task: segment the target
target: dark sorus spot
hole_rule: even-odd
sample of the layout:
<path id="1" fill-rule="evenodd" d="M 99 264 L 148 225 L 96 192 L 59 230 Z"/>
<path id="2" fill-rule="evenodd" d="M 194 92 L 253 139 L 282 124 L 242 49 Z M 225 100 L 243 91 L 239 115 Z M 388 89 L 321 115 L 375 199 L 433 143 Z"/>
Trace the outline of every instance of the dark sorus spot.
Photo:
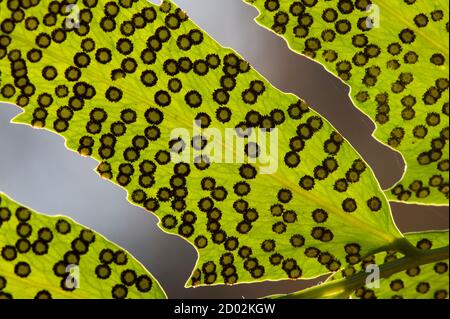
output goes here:
<path id="1" fill-rule="evenodd" d="M 154 99 L 155 103 L 159 105 L 160 106 L 165 107 L 171 104 L 171 97 L 169 93 L 163 90 L 161 90 L 155 93 Z"/>
<path id="2" fill-rule="evenodd" d="M 239 247 L 239 243 L 238 238 L 230 236 L 225 240 L 224 244 L 224 248 L 227 250 L 231 251 L 235 250 Z"/>
<path id="3" fill-rule="evenodd" d="M 338 168 L 338 164 L 335 158 L 331 157 L 327 157 L 322 163 L 323 166 L 327 171 L 329 173 L 336 171 Z"/>
<path id="4" fill-rule="evenodd" d="M 448 295 L 448 291 L 444 289 L 439 289 L 441 290 L 437 290 L 434 294 L 434 298 L 437 299 L 446 299 Z"/>
<path id="5" fill-rule="evenodd" d="M 328 214 L 325 210 L 321 209 L 317 209 L 312 212 L 312 217 L 314 221 L 318 223 L 322 223 L 326 221 L 328 218 Z"/>
<path id="6" fill-rule="evenodd" d="M 292 246 L 298 248 L 298 247 L 302 247 L 305 243 L 305 239 L 302 235 L 298 234 L 294 234 L 296 235 L 292 235 L 290 239 L 290 242 Z"/>
<path id="7" fill-rule="evenodd" d="M 24 262 L 19 262 L 15 265 L 14 269 L 14 273 L 18 276 L 23 278 L 28 277 L 28 276 L 31 272 L 32 271 L 30 266 L 28 263 Z"/>
<path id="8" fill-rule="evenodd" d="M 217 187 L 211 192 L 211 196 L 216 200 L 218 201 L 222 201 L 226 199 L 227 195 L 227 190 L 223 187 Z"/>
<path id="9" fill-rule="evenodd" d="M 121 100 L 123 94 L 121 89 L 112 86 L 108 88 L 105 93 L 105 97 L 111 102 L 117 102 Z"/>
<path id="10" fill-rule="evenodd" d="M 253 226 L 252 226 L 251 222 L 246 221 L 242 221 L 238 223 L 236 227 L 236 231 L 237 231 L 242 234 L 247 234 L 251 230 Z"/>
<path id="11" fill-rule="evenodd" d="M 137 276 L 135 271 L 130 269 L 125 269 L 127 270 L 122 271 L 121 275 L 120 275 L 122 283 L 127 286 L 131 286 L 132 285 L 136 282 Z"/>
<path id="12" fill-rule="evenodd" d="M 139 189 L 134 191 L 133 192 L 131 196 L 133 202 L 136 203 L 143 203 L 147 197 L 145 192 L 143 190 Z"/>
<path id="13" fill-rule="evenodd" d="M 24 207 L 20 207 L 16 209 L 16 211 L 15 215 L 18 220 L 22 222 L 26 222 L 30 220 L 31 216 L 31 212 L 26 208 Z"/>
<path id="14" fill-rule="evenodd" d="M 114 260 L 113 260 L 115 264 L 119 265 L 123 265 L 127 264 L 128 258 L 128 257 L 124 251 L 120 250 L 119 250 L 114 253 Z"/>
<path id="15" fill-rule="evenodd" d="M 210 177 L 206 177 L 201 180 L 201 186 L 203 190 L 213 190 L 215 187 L 216 182 L 215 182 L 214 178 Z"/>
<path id="16" fill-rule="evenodd" d="M 247 222 L 251 223 L 255 221 L 259 218 L 259 215 L 255 208 L 249 208 L 251 209 L 247 209 L 247 210 L 244 214 L 244 218 Z"/>
<path id="17" fill-rule="evenodd" d="M 300 163 L 300 156 L 294 151 L 292 151 L 285 154 L 284 161 L 287 166 L 291 168 L 293 168 L 297 167 Z M 302 143 L 301 141 L 300 143 Z"/>
<path id="18" fill-rule="evenodd" d="M 169 80 L 168 84 L 168 88 L 171 92 L 176 93 L 180 92 L 182 88 L 182 83 L 179 79 L 175 78 L 173 78 Z"/>
<path id="19" fill-rule="evenodd" d="M 226 240 L 227 236 L 226 232 L 222 230 L 218 230 L 217 232 L 213 233 L 211 237 L 212 241 L 216 244 L 221 244 Z"/>
<path id="20" fill-rule="evenodd" d="M 244 164 L 239 168 L 239 172 L 242 178 L 243 177 L 245 179 L 253 179 L 256 177 L 257 173 L 256 169 L 250 164 Z"/>
<path id="21" fill-rule="evenodd" d="M 382 204 L 381 200 L 377 197 L 373 197 L 368 200 L 367 201 L 367 205 L 371 211 L 375 212 L 380 210 L 382 208 Z"/>
<path id="22" fill-rule="evenodd" d="M 431 56 L 430 61 L 431 63 L 438 66 L 442 66 L 445 62 L 445 58 L 442 54 L 438 53 L 436 53 Z"/>
<path id="23" fill-rule="evenodd" d="M 198 202 L 198 208 L 202 211 L 206 212 L 210 210 L 214 207 L 214 203 L 212 199 L 208 197 L 207 197 L 200 199 Z"/>
<path id="24" fill-rule="evenodd" d="M 402 280 L 400 279 L 394 279 L 396 280 L 392 280 L 390 284 L 390 289 L 393 291 L 398 291 L 404 288 L 404 284 Z"/>
<path id="25" fill-rule="evenodd" d="M 138 277 L 135 284 L 137 289 L 141 292 L 147 292 L 151 290 L 152 286 L 152 280 L 149 276 L 145 275 L 142 275 Z"/>
<path id="26" fill-rule="evenodd" d="M 351 169 L 346 172 L 346 178 L 349 183 L 355 183 L 359 181 L 359 172 L 353 169 Z"/>
<path id="27" fill-rule="evenodd" d="M 16 259 L 17 255 L 17 251 L 15 247 L 10 245 L 7 245 L 3 247 L 1 251 L 1 254 L 4 260 L 8 261 L 12 261 Z"/>
<path id="28" fill-rule="evenodd" d="M 208 243 L 208 241 L 206 237 L 202 235 L 201 235 L 197 237 L 196 237 L 194 241 L 195 244 L 197 248 L 201 249 L 206 247 Z"/>
<path id="29" fill-rule="evenodd" d="M 217 208 L 213 208 L 213 209 L 207 212 L 207 216 L 209 221 L 216 221 L 220 220 L 222 216 L 222 212 L 218 209 Z"/>
<path id="30" fill-rule="evenodd" d="M 218 89 L 213 92 L 213 98 L 216 103 L 220 105 L 225 105 L 228 103 L 230 96 L 229 98 L 229 94 L 226 90 L 222 89 Z"/>
<path id="31" fill-rule="evenodd" d="M 352 198 L 346 198 L 342 203 L 342 209 L 346 212 L 350 213 L 355 211 L 357 209 L 357 205 L 355 200 Z"/>
<path id="32" fill-rule="evenodd" d="M 313 130 L 311 126 L 307 124 L 300 124 L 297 128 L 297 132 L 298 136 L 305 140 L 309 139 L 311 138 L 313 134 Z"/>
<path id="33" fill-rule="evenodd" d="M 100 252 L 99 257 L 100 262 L 106 264 L 110 264 L 114 259 L 114 253 L 111 249 L 107 248 L 105 249 L 104 249 Z"/>
<path id="34" fill-rule="evenodd" d="M 46 290 L 41 290 L 35 295 L 34 299 L 52 299 L 52 297 L 51 293 Z"/>
<path id="35" fill-rule="evenodd" d="M 193 91 L 189 91 L 185 96 L 185 100 L 188 105 L 193 108 L 197 108 L 201 106 L 202 102 L 202 97 L 200 93 L 196 91 L 192 90 Z"/>
<path id="36" fill-rule="evenodd" d="M 276 246 L 276 242 L 272 239 L 266 239 L 268 240 L 264 240 L 261 244 L 261 249 L 265 252 L 270 252 L 274 251 L 274 250 Z"/>
<path id="37" fill-rule="evenodd" d="M 274 233 L 281 234 L 285 232 L 287 227 L 285 223 L 281 222 L 278 222 L 272 225 L 272 230 Z"/>
<path id="38" fill-rule="evenodd" d="M 292 151 L 298 152 L 304 149 L 305 143 L 301 137 L 297 136 L 290 138 L 290 140 L 289 145 Z"/>
<path id="39" fill-rule="evenodd" d="M 16 231 L 19 236 L 23 238 L 26 238 L 30 236 L 32 232 L 32 227 L 30 224 L 23 222 L 22 222 L 18 224 L 16 228 Z"/>
<path id="40" fill-rule="evenodd" d="M 53 238 L 53 234 L 51 230 L 49 228 L 45 227 L 39 229 L 38 234 L 38 238 L 43 241 L 46 242 L 51 242 Z"/>
<path id="41" fill-rule="evenodd" d="M 206 128 L 210 126 L 211 122 L 212 121 L 210 116 L 207 113 L 201 112 L 196 115 L 195 120 L 196 125 L 202 128 Z"/>
<path id="42" fill-rule="evenodd" d="M 100 279 L 105 279 L 109 278 L 111 274 L 111 270 L 109 266 L 105 264 L 101 264 L 101 265 L 96 266 L 95 271 L 96 276 Z"/>
<path id="43" fill-rule="evenodd" d="M 332 232 L 328 229 L 323 227 L 314 227 L 311 232 L 311 236 L 315 239 L 325 242 L 327 242 L 332 240 L 334 236 Z"/>
<path id="44" fill-rule="evenodd" d="M 313 177 L 306 175 L 302 177 L 299 182 L 300 187 L 304 188 L 303 189 L 308 191 L 314 188 L 315 182 Z"/>
<path id="45" fill-rule="evenodd" d="M 346 244 L 344 248 L 347 254 L 354 255 L 359 253 L 361 249 L 360 245 L 355 243 L 348 243 L 350 244 Z"/>
<path id="46" fill-rule="evenodd" d="M 239 213 L 244 213 L 248 208 L 248 202 L 242 199 L 239 199 L 233 203 L 233 208 Z"/>
<path id="47" fill-rule="evenodd" d="M 416 247 L 422 250 L 427 250 L 431 249 L 432 245 L 432 242 L 429 240 L 425 238 L 417 242 L 417 243 Z"/>
<path id="48" fill-rule="evenodd" d="M 420 274 L 420 268 L 418 267 L 414 267 L 412 268 L 408 268 L 410 269 L 406 270 L 406 274 L 411 277 L 414 277 Z"/>
<path id="49" fill-rule="evenodd" d="M 31 248 L 31 243 L 27 239 L 21 238 L 16 242 L 15 246 L 18 252 L 24 254 L 22 253 L 27 253 Z"/>
<path id="50" fill-rule="evenodd" d="M 314 169 L 314 178 L 318 180 L 323 180 L 328 177 L 328 171 L 325 167 L 321 166 L 316 166 Z"/>
<path id="51" fill-rule="evenodd" d="M 305 249 L 305 252 L 304 252 L 307 257 L 311 258 L 315 258 L 320 254 L 320 250 L 314 247 L 309 247 Z"/>
<path id="52" fill-rule="evenodd" d="M 427 293 L 430 289 L 430 284 L 427 282 L 419 282 L 421 283 L 417 284 L 416 289 L 417 292 L 423 294 Z"/>
<path id="53" fill-rule="evenodd" d="M 293 222 L 297 221 L 297 213 L 295 211 L 291 210 L 287 210 L 282 213 L 284 222 L 289 223 L 295 223 Z"/>
<path id="54" fill-rule="evenodd" d="M 183 222 L 178 228 L 178 233 L 182 236 L 187 238 L 191 236 L 194 232 L 194 227 L 190 224 Z"/>
<path id="55" fill-rule="evenodd" d="M 287 272 L 289 274 L 295 269 L 299 269 L 296 260 L 292 258 L 288 258 L 283 260 L 282 265 L 283 270 Z M 300 273 L 297 277 L 301 275 L 301 271 Z"/>
<path id="56" fill-rule="evenodd" d="M 80 238 L 77 238 L 72 241 L 71 246 L 73 250 L 74 251 L 79 254 L 82 255 L 87 253 L 89 248 L 89 243 L 86 242 Z"/>
<path id="57" fill-rule="evenodd" d="M 439 262 L 434 265 L 434 271 L 439 274 L 443 274 L 447 272 L 448 270 L 448 264 L 444 262 Z"/>
<path id="58" fill-rule="evenodd" d="M 127 287 L 121 284 L 118 284 L 114 286 L 111 291 L 112 297 L 115 299 L 122 299 L 126 298 L 128 294 L 128 290 Z"/>
<path id="59" fill-rule="evenodd" d="M 63 219 L 59 219 L 57 222 L 55 227 L 56 227 L 57 232 L 58 232 L 61 234 L 67 234 L 71 231 L 71 227 L 70 223 Z"/>
<path id="60" fill-rule="evenodd" d="M 278 193 L 277 197 L 280 202 L 284 203 L 288 203 L 292 198 L 292 192 L 290 190 L 286 189 L 281 189 Z"/>

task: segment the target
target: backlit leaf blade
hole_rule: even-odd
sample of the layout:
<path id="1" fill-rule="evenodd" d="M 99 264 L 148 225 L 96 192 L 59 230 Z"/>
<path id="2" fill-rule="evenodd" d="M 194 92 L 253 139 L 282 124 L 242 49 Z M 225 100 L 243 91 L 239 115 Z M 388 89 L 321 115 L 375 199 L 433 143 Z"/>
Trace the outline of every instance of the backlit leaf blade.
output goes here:
<path id="1" fill-rule="evenodd" d="M 21 106 L 24 112 L 13 121 L 56 131 L 64 137 L 68 148 L 101 161 L 97 170 L 100 175 L 125 188 L 131 202 L 155 213 L 165 231 L 182 236 L 198 249 L 199 259 L 187 286 L 198 285 L 314 277 L 337 269 L 346 262 L 345 245 L 357 244 L 360 256 L 392 246 L 403 238 L 392 220 L 389 206 L 371 170 L 343 137 L 324 119 L 295 96 L 278 91 L 233 51 L 222 47 L 188 19 L 185 13 L 166 0 L 161 7 L 142 1 L 122 0 L 106 4 L 91 0 L 76 2 L 81 17 L 80 28 L 67 29 L 64 7 L 45 1 L 25 10 L 26 19 L 13 27 L 3 24 L 3 41 L 9 42 L 0 58 L 2 98 Z M 234 156 L 241 150 L 225 140 L 226 130 L 242 125 L 273 129 L 268 140 L 278 132 L 277 144 L 267 141 L 275 150 L 269 153 L 273 170 L 264 161 L 248 164 L 232 162 L 193 163 L 195 154 L 184 162 L 175 164 L 176 146 L 188 154 L 189 145 L 199 145 L 199 134 L 209 137 L 210 131 L 199 132 L 195 119 L 221 133 L 217 148 Z M 253 128 L 243 131 L 251 134 L 244 144 L 248 144 L 247 153 L 254 154 L 255 145 L 247 140 L 263 130 Z M 2 20 L 7 21 L 12 11 L 4 1 L 0 6 Z M 32 16 L 41 22 L 36 30 L 29 30 Z M 46 26 L 49 9 L 53 13 L 49 19 L 56 19 L 55 25 Z M 261 158 L 264 144 L 258 140 Z M 183 129 L 175 137 L 170 134 L 177 129 Z"/>
<path id="2" fill-rule="evenodd" d="M 307 56 L 323 64 L 328 71 L 339 77 L 351 87 L 350 95 L 354 103 L 376 123 L 375 137 L 401 153 L 405 159 L 407 167 L 404 175 L 397 185 L 386 191 L 390 200 L 431 204 L 448 205 L 449 133 L 448 120 L 449 109 L 448 98 L 448 32 L 449 6 L 447 1 L 438 1 L 334 0 L 330 1 L 316 0 L 245 0 L 259 10 L 258 23 L 283 37 L 293 51 Z"/>
<path id="3" fill-rule="evenodd" d="M 42 298 L 64 299 L 69 298 L 98 299 L 123 298 L 156 299 L 167 297 L 157 281 L 137 260 L 124 250 L 93 231 L 64 216 L 47 216 L 33 211 L 15 202 L 4 194 L 0 192 L 0 299 L 7 298 L 21 299 Z"/>

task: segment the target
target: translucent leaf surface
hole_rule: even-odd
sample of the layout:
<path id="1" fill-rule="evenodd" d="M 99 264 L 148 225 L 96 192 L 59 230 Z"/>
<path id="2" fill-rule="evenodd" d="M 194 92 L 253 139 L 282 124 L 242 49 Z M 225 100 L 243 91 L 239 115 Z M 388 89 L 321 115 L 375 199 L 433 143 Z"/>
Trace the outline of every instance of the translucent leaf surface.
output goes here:
<path id="1" fill-rule="evenodd" d="M 449 11 L 448 2 L 443 0 L 436 1 L 336 0 L 329 1 L 319 0 L 245 0 L 261 12 L 256 21 L 283 37 L 294 51 L 305 55 L 321 63 L 330 71 L 351 87 L 350 95 L 355 105 L 373 119 L 376 124 L 374 136 L 402 154 L 407 164 L 406 170 L 401 180 L 387 192 L 389 200 L 448 205 L 449 135 L 448 117 L 449 113 L 448 94 L 448 27 Z"/>
<path id="2" fill-rule="evenodd" d="M 4 1 L 0 4 L 3 48 L 0 57 L 2 99 L 19 105 L 24 110 L 14 121 L 57 132 L 65 137 L 68 148 L 101 161 L 97 169 L 100 175 L 125 188 L 131 202 L 153 212 L 160 220 L 160 225 L 165 231 L 182 236 L 198 249 L 199 259 L 188 285 L 197 285 L 314 277 L 337 269 L 346 263 L 345 245 L 356 244 L 361 256 L 396 244 L 402 237 L 393 222 L 386 199 L 371 171 L 347 141 L 324 119 L 295 96 L 283 93 L 273 87 L 232 50 L 222 47 L 190 21 L 185 13 L 170 2 L 164 2 L 160 7 L 143 1 L 122 0 L 102 3 L 92 0 L 76 1 L 76 13 L 80 15 L 79 27 L 65 16 L 66 8 L 57 2 L 37 1 L 29 8 L 18 8 L 15 1 Z M 17 23 L 11 18 L 19 11 L 25 15 Z M 235 136 L 235 143 L 225 139 L 230 130 Z M 231 155 L 232 159 L 212 156 L 221 152 Z M 188 158 L 178 161 L 178 156 L 188 154 Z"/>
<path id="3" fill-rule="evenodd" d="M 147 298 L 167 298 L 159 284 L 145 268 L 127 252 L 95 232 L 64 216 L 47 216 L 33 211 L 15 202 L 4 194 L 0 192 L 0 298 L 28 299 L 32 298 L 43 299 L 81 298 L 85 299 L 96 298 Z"/>

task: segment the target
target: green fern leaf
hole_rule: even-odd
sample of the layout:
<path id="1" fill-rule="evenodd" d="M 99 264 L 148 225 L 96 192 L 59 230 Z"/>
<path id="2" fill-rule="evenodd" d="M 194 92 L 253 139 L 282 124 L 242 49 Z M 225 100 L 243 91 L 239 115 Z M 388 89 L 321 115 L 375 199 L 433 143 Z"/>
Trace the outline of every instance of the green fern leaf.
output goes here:
<path id="1" fill-rule="evenodd" d="M 345 245 L 357 244 L 361 257 L 403 243 L 403 238 L 393 222 L 388 203 L 371 170 L 350 145 L 328 122 L 297 97 L 277 90 L 233 51 L 222 47 L 192 22 L 183 11 L 167 0 L 158 6 L 142 1 L 123 0 L 100 3 L 96 0 L 68 1 L 77 5 L 71 8 L 54 1 L 37 1 L 35 6 L 17 8 L 9 1 L 0 2 L 1 41 L 4 45 L 0 50 L 1 92 L 3 99 L 21 107 L 24 111 L 13 121 L 56 132 L 64 137 L 68 148 L 99 160 L 98 174 L 127 189 L 131 202 L 152 212 L 159 218 L 161 229 L 181 236 L 196 247 L 200 256 L 187 286 L 315 277 L 338 269 L 346 263 Z M 220 153 L 231 154 L 232 160 L 217 158 Z M 225 136 L 232 131 L 236 140 L 230 143 Z M 19 11 L 25 14 L 16 22 L 13 17 Z M 79 14 L 79 23 L 74 22 L 72 14 Z M 187 158 L 176 160 L 187 154 Z"/>
<path id="2" fill-rule="evenodd" d="M 15 202 L 0 191 L 0 299 L 8 298 L 21 299 L 47 299 L 52 298 L 56 299 L 77 298 L 88 299 L 131 298 L 154 299 L 166 298 L 166 295 L 153 276 L 135 259 L 127 252 L 98 234 L 66 217 L 60 216 L 47 216 L 33 211 Z"/>
<path id="3" fill-rule="evenodd" d="M 261 12 L 255 21 L 285 38 L 292 50 L 317 61 L 351 87 L 351 97 L 355 105 L 376 122 L 375 137 L 403 155 L 406 163 L 406 170 L 401 180 L 386 192 L 389 200 L 413 203 L 448 205 L 449 183 L 448 172 L 449 168 L 448 149 L 449 132 L 448 119 L 449 112 L 448 95 L 448 25 L 449 9 L 448 2 L 443 0 L 438 1 L 334 0 L 330 1 L 316 0 L 245 0 Z"/>

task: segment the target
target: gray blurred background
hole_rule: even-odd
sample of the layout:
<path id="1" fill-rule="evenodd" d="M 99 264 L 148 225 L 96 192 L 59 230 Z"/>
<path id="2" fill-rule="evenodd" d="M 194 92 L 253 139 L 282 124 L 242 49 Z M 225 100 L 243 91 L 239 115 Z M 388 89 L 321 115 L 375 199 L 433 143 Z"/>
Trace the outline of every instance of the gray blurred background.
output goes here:
<path id="1" fill-rule="evenodd" d="M 125 192 L 120 188 L 99 178 L 95 173 L 96 162 L 88 158 L 83 158 L 65 148 L 63 139 L 55 134 L 42 130 L 35 130 L 27 126 L 8 123 L 20 110 L 14 106 L 0 103 L 0 189 L 18 201 L 39 211 L 50 214 L 64 214 L 97 231 L 129 251 L 149 269 L 160 282 L 170 298 L 254 298 L 276 293 L 289 293 L 315 284 L 319 281 L 286 281 L 211 287 L 185 289 L 184 284 L 195 264 L 196 252 L 188 243 L 177 237 L 163 233 L 156 225 L 157 220 L 154 216 L 128 203 Z M 240 0 L 175 0 L 177 4 L 185 10 L 194 21 L 224 46 L 233 48 L 252 64 L 254 68 L 282 91 L 293 93 L 303 98 L 334 125 L 353 145 L 373 168 L 383 188 L 391 186 L 401 177 L 404 167 L 403 161 L 398 154 L 378 142 L 371 136 L 374 126 L 370 119 L 353 107 L 348 96 L 348 88 L 317 64 L 290 51 L 283 40 L 254 22 L 257 11 Z M 396 222 L 402 231 L 412 231 L 432 229 L 447 229 L 449 222 L 448 207 L 426 207 L 393 203 L 392 208 Z"/>

